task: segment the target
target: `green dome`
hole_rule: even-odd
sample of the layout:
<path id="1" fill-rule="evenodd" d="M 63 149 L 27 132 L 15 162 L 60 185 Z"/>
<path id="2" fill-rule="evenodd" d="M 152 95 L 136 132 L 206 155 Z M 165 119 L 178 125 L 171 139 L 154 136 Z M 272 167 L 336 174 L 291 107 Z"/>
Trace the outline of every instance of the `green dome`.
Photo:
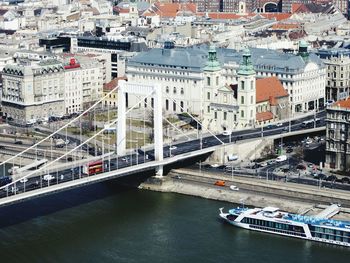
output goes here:
<path id="1" fill-rule="evenodd" d="M 299 47 L 308 47 L 308 45 L 306 41 L 302 40 L 300 41 L 299 42 Z"/>

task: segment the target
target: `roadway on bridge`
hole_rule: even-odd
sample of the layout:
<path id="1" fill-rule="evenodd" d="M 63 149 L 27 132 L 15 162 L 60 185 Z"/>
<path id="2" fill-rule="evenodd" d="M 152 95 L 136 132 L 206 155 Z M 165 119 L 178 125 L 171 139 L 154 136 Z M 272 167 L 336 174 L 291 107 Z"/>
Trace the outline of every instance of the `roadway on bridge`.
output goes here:
<path id="1" fill-rule="evenodd" d="M 223 143 L 233 143 L 237 141 L 258 138 L 265 136 L 277 135 L 289 131 L 297 131 L 307 129 L 301 125 L 303 121 L 313 119 L 315 116 L 309 116 L 298 120 L 298 122 L 285 122 L 278 126 L 274 126 L 268 129 L 263 130 L 260 128 L 246 130 L 242 130 L 234 132 L 229 136 L 225 135 L 209 136 L 164 147 L 163 149 L 164 158 L 167 158 L 192 152 L 207 148 L 211 148 L 215 146 L 219 146 Z M 0 193 L 0 205 L 3 200 L 14 195 L 19 195 L 22 193 L 35 190 L 60 184 L 65 182 L 82 179 L 90 176 L 97 176 L 95 175 L 87 175 L 82 172 L 82 166 L 74 167 L 74 162 L 72 162 L 72 167 L 68 169 L 53 172 L 51 171 L 49 176 L 42 175 L 24 179 L 5 188 Z M 154 161 L 154 150 L 149 150 L 144 152 L 140 149 L 138 149 L 126 156 L 105 158 L 103 161 L 104 172 L 108 172 L 118 170 L 132 166 Z M 314 127 L 319 127 L 325 126 L 325 120 L 324 122 L 325 112 L 319 112 L 316 117 L 321 119 Z M 135 173 L 139 170 L 135 168 Z M 312 129 L 313 127 L 308 127 L 308 129 Z M 218 139 L 222 141 L 221 143 Z"/>

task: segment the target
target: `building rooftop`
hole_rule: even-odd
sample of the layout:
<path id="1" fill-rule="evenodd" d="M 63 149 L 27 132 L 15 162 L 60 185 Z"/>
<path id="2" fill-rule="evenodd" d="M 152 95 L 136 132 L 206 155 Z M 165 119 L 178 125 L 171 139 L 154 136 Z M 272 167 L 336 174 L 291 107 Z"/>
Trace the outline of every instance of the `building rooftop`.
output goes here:
<path id="1" fill-rule="evenodd" d="M 208 53 L 208 46 L 195 46 L 197 47 L 168 49 L 152 49 L 146 52 L 143 52 L 130 59 L 129 64 L 137 64 L 141 63 L 148 64 L 159 65 L 180 66 L 194 68 L 201 70 L 205 67 Z M 309 62 L 313 62 L 322 68 L 324 65 L 321 59 L 316 54 L 310 53 L 307 60 L 303 60 L 302 57 L 294 54 L 285 53 L 274 50 L 259 48 L 250 48 L 251 60 L 256 71 L 258 68 L 267 71 L 283 72 L 296 73 L 304 70 L 304 69 Z M 232 49 L 216 48 L 219 64 L 232 63 L 238 65 L 242 62 L 243 51 L 239 51 Z"/>
<path id="2" fill-rule="evenodd" d="M 118 86 L 118 85 L 119 80 L 127 80 L 127 78 L 125 77 L 118 77 L 113 79 L 109 82 L 104 84 L 103 86 L 103 90 L 108 92 L 114 89 L 114 88 Z"/>
<path id="3" fill-rule="evenodd" d="M 341 100 L 336 102 L 331 106 L 335 107 L 338 107 L 343 108 L 350 109 L 350 98 L 345 99 L 347 100 Z"/>
<path id="4" fill-rule="evenodd" d="M 286 91 L 281 83 L 278 79 L 277 77 L 267 77 L 269 78 L 257 79 L 256 82 L 256 102 L 258 103 L 266 101 L 270 101 L 270 104 L 275 105 L 276 103 L 276 99 L 281 97 L 285 97 L 288 96 L 288 92 Z"/>

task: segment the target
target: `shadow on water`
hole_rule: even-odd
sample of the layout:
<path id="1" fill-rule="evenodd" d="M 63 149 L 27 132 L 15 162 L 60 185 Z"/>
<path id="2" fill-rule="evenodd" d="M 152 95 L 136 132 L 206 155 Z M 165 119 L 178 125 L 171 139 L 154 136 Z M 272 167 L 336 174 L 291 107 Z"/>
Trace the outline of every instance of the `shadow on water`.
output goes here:
<path id="1" fill-rule="evenodd" d="M 0 228 L 1 228 L 16 224 L 38 217 L 51 214 L 62 210 L 88 203 L 124 192 L 133 190 L 142 182 L 154 174 L 152 171 L 148 173 L 136 174 L 122 178 L 112 180 L 98 183 L 77 188 L 33 199 L 12 205 L 3 207 L 0 208 Z"/>
<path id="2" fill-rule="evenodd" d="M 1 228 L 16 224 L 38 217 L 51 214 L 59 211 L 91 202 L 121 193 L 126 191 L 130 191 L 134 189 L 149 178 L 155 174 L 154 170 L 131 175 L 125 177 L 107 181 L 85 186 L 45 196 L 33 199 L 12 205 L 3 207 L 0 208 L 0 228 Z M 209 154 L 205 154 L 205 155 L 177 162 L 164 168 L 164 176 L 172 169 L 184 167 L 191 165 L 194 163 L 207 158 Z"/>

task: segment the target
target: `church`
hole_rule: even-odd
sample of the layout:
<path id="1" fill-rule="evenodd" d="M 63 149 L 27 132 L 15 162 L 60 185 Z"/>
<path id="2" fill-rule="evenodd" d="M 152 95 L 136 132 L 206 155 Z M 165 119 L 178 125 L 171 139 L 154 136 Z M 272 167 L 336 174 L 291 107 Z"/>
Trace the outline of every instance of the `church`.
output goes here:
<path id="1" fill-rule="evenodd" d="M 248 49 L 244 50 L 241 62 L 237 71 L 237 84 L 231 85 L 224 84 L 222 80 L 223 70 L 218 60 L 215 47 L 212 45 L 209 50 L 208 60 L 204 69 L 204 85 L 202 94 L 203 98 L 203 123 L 204 127 L 212 131 L 221 132 L 227 130 L 231 130 L 251 128 L 257 127 L 268 123 L 286 119 L 289 117 L 289 95 L 277 77 L 272 76 L 265 78 L 256 79 L 256 74 L 251 59 L 251 55 Z"/>

